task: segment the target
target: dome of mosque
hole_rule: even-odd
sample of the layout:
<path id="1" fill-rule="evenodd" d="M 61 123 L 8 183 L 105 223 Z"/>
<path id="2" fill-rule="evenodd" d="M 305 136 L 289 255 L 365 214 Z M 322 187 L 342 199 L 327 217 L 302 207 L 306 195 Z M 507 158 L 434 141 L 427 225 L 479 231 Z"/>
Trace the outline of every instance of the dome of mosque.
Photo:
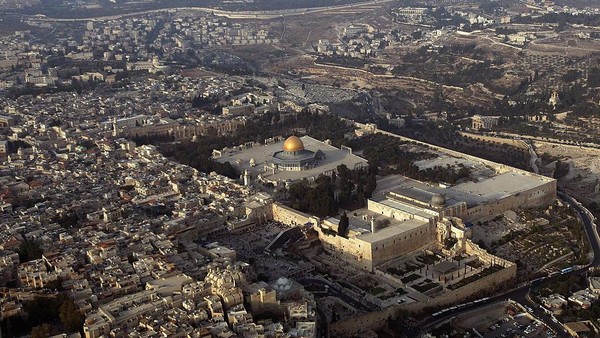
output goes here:
<path id="1" fill-rule="evenodd" d="M 440 207 L 445 205 L 446 203 L 446 198 L 441 193 L 437 193 L 432 196 L 430 203 L 433 206 Z"/>
<path id="2" fill-rule="evenodd" d="M 287 152 L 292 152 L 299 151 L 304 149 L 304 145 L 302 141 L 296 136 L 289 136 L 285 141 L 283 145 L 283 150 Z"/>

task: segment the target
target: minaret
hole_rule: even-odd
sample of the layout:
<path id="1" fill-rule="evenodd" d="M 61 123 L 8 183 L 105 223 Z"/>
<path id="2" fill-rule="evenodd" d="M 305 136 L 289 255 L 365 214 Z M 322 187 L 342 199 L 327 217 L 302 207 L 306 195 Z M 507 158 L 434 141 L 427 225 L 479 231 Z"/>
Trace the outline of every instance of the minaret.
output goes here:
<path id="1" fill-rule="evenodd" d="M 245 170 L 243 176 L 244 186 L 246 186 L 246 187 L 250 185 L 250 178 L 249 174 L 247 170 Z"/>

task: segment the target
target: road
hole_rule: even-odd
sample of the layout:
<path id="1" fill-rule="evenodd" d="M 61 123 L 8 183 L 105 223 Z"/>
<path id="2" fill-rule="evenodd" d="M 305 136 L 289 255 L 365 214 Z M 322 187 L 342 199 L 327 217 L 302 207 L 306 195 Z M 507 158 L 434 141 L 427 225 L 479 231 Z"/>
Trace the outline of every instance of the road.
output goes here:
<path id="1" fill-rule="evenodd" d="M 424 322 L 420 323 L 421 331 L 424 332 L 456 316 L 470 312 L 480 310 L 480 309 L 495 303 L 505 302 L 511 299 L 523 305 L 531 308 L 532 314 L 538 318 L 555 331 L 559 337 L 569 337 L 569 335 L 564 332 L 564 328 L 560 325 L 552 321 L 548 315 L 529 300 L 528 296 L 531 286 L 535 286 L 543 281 L 539 281 L 531 285 L 527 285 L 508 292 L 477 303 L 461 307 L 454 310 L 445 312 L 444 314 L 436 317 L 431 317 Z"/>
<path id="2" fill-rule="evenodd" d="M 576 210 L 583 223 L 588 237 L 590 242 L 591 248 L 593 252 L 593 259 L 589 266 L 590 267 L 600 267 L 600 237 L 598 233 L 598 228 L 595 223 L 595 218 L 590 211 L 583 207 L 581 203 L 572 197 L 558 190 L 558 195 L 561 200 L 565 202 Z"/>
<path id="3" fill-rule="evenodd" d="M 551 317 L 529 298 L 529 294 L 532 287 L 535 287 L 546 281 L 556 277 L 547 277 L 519 287 L 502 294 L 495 296 L 483 301 L 458 308 L 457 309 L 445 312 L 441 315 L 434 317 L 427 317 L 424 321 L 419 323 L 420 331 L 417 335 L 424 333 L 442 323 L 456 316 L 470 312 L 480 310 L 485 307 L 495 303 L 505 302 L 511 300 L 518 302 L 522 305 L 531 308 L 530 313 L 543 322 L 554 331 L 556 332 L 558 337 L 570 337 L 565 331 L 562 325 L 553 321 Z M 583 268 L 572 273 L 574 274 L 587 272 L 587 268 Z"/>
<path id="4" fill-rule="evenodd" d="M 34 16 L 26 16 L 39 20 L 55 22 L 83 22 L 91 20 L 114 20 L 129 17 L 163 12 L 194 11 L 199 11 L 232 19 L 257 19 L 261 20 L 279 18 L 277 17 L 295 16 L 323 12 L 331 10 L 338 10 L 387 3 L 396 0 L 376 0 L 370 1 L 333 6 L 300 8 L 294 9 L 266 11 L 228 11 L 210 8 L 200 7 L 180 7 L 156 9 L 128 13 L 103 16 L 95 16 L 83 18 L 77 18 L 71 19 L 46 17 L 42 18 Z"/>
<path id="5" fill-rule="evenodd" d="M 570 141 L 555 139 L 544 137 L 540 137 L 510 133 L 502 132 L 490 132 L 488 133 L 483 133 L 483 135 L 487 135 L 505 138 L 514 139 L 519 139 L 545 143 L 552 144 L 568 146 L 576 146 L 588 148 L 599 149 L 600 145 L 594 143 L 586 142 L 582 142 Z"/>
<path id="6" fill-rule="evenodd" d="M 531 313 L 555 331 L 559 337 L 569 337 L 562 325 L 553 321 L 551 317 L 529 298 L 530 289 L 539 285 L 544 282 L 558 277 L 555 276 L 551 277 L 545 277 L 529 283 L 522 284 L 517 288 L 477 303 L 466 305 L 444 313 L 435 317 L 430 316 L 418 324 L 421 334 L 455 316 L 479 309 L 494 303 L 506 301 L 511 299 L 525 306 L 531 307 Z M 572 272 L 569 274 L 585 274 L 589 267 L 596 267 L 600 266 L 600 238 L 598 234 L 598 229 L 593 215 L 575 199 L 568 195 L 559 191 L 558 196 L 560 200 L 574 208 L 581 219 L 589 239 L 593 257 L 591 263 Z"/>

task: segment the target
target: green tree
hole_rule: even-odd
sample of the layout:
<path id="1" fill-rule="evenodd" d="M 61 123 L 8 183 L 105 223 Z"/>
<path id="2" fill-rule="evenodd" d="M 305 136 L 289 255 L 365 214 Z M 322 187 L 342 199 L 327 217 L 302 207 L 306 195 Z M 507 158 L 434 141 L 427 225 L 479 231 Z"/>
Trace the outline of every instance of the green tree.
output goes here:
<path id="1" fill-rule="evenodd" d="M 84 319 L 82 315 L 77 306 L 71 298 L 69 298 L 63 302 L 59 309 L 59 315 L 61 322 L 67 331 L 71 332 L 80 330 L 83 324 Z"/>
<path id="2" fill-rule="evenodd" d="M 555 164 L 555 169 L 553 174 L 553 178 L 558 179 L 560 179 L 567 175 L 569 171 L 569 163 L 560 161 L 561 160 L 557 160 Z"/>
<path id="3" fill-rule="evenodd" d="M 365 188 L 365 197 L 367 198 L 371 198 L 373 193 L 377 186 L 377 183 L 375 174 L 369 174 L 367 177 L 367 182 Z"/>
<path id="4" fill-rule="evenodd" d="M 334 199 L 334 188 L 331 177 L 322 175 L 315 180 L 314 184 L 310 185 L 306 179 L 291 185 L 288 190 L 288 196 L 289 200 L 288 205 L 295 209 L 305 212 L 308 212 L 321 217 L 331 216 L 337 214 L 337 204 Z"/>
<path id="5" fill-rule="evenodd" d="M 27 262 L 33 260 L 38 259 L 42 257 L 43 251 L 40 246 L 40 244 L 36 241 L 25 240 L 20 246 L 18 251 L 20 262 Z"/>
<path id="6" fill-rule="evenodd" d="M 37 326 L 33 327 L 31 333 L 31 337 L 34 338 L 45 338 L 50 336 L 50 334 L 51 328 L 49 324 L 45 323 L 44 324 Z"/>
<path id="7" fill-rule="evenodd" d="M 347 237 L 349 228 L 349 219 L 345 211 L 341 216 L 340 219 L 338 227 L 338 235 L 342 236 L 343 237 Z"/>
<path id="8" fill-rule="evenodd" d="M 351 199 L 353 188 L 354 190 L 354 184 L 351 179 L 351 174 L 349 169 L 343 164 L 337 166 L 338 176 L 339 174 L 338 186 L 340 190 L 339 199 L 340 203 L 349 203 Z"/>
<path id="9" fill-rule="evenodd" d="M 364 186 L 362 184 L 358 184 L 357 186 L 357 190 L 356 195 L 359 205 L 359 207 L 363 207 L 366 205 L 365 190 Z"/>
<path id="10" fill-rule="evenodd" d="M 600 69 L 595 67 L 591 68 L 588 72 L 588 76 L 587 83 L 589 87 L 600 87 Z"/>

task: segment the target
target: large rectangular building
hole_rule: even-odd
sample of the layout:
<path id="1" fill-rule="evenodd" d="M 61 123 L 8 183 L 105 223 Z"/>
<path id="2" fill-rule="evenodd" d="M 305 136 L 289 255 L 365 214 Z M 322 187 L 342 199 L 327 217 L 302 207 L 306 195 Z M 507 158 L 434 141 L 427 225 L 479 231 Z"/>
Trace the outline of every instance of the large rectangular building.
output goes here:
<path id="1" fill-rule="evenodd" d="M 402 213 L 406 207 L 400 208 L 393 201 L 402 200 L 419 208 L 433 209 L 440 211 L 440 218 L 449 216 L 458 217 L 467 222 L 472 222 L 489 219 L 499 215 L 508 210 L 541 205 L 550 205 L 556 198 L 556 180 L 543 176 L 518 170 L 493 175 L 476 181 L 470 181 L 451 186 L 440 185 L 436 186 L 404 177 L 386 178 L 388 186 L 394 186 L 384 190 L 377 189 L 373 198 L 369 202 L 377 211 L 390 216 Z M 434 195 L 438 200 L 434 201 Z"/>

